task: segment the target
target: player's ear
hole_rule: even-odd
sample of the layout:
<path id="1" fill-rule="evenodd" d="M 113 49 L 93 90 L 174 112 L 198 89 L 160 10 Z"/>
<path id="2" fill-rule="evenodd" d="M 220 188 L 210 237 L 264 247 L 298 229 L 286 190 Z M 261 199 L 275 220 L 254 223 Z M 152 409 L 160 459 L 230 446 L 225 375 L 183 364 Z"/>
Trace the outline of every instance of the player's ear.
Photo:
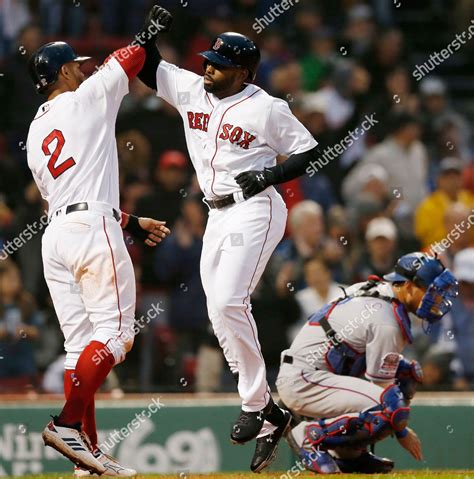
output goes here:
<path id="1" fill-rule="evenodd" d="M 246 81 L 250 73 L 248 69 L 246 68 L 240 68 L 239 70 L 240 74 L 239 79 L 240 79 L 242 83 Z"/>

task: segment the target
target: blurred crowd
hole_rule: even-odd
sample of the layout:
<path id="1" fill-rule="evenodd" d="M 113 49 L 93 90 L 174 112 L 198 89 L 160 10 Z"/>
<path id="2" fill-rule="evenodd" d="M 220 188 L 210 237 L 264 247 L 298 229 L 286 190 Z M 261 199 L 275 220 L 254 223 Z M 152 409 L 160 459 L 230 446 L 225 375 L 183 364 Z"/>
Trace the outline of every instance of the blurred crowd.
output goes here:
<path id="1" fill-rule="evenodd" d="M 474 389 L 474 227 L 474 173 L 472 125 L 474 106 L 464 97 L 459 65 L 472 59 L 472 45 L 465 45 L 453 61 L 415 81 L 414 67 L 468 26 L 472 14 L 472 1 L 422 0 L 396 8 L 392 1 L 302 0 L 279 16 L 269 16 L 272 0 L 174 1 L 161 1 L 175 16 L 173 31 L 158 41 L 163 58 L 198 73 L 202 71 L 202 61 L 195 53 L 206 49 L 218 33 L 237 30 L 256 40 L 263 54 L 256 82 L 271 94 L 284 99 L 320 144 L 321 155 L 305 176 L 278 187 L 290 210 L 286 235 L 275 252 L 252 299 L 270 382 L 275 382 L 281 354 L 309 315 L 340 293 L 339 286 L 365 280 L 371 274 L 382 276 L 392 269 L 399 255 L 416 250 L 436 252 L 460 280 L 460 294 L 451 312 L 439 325 L 425 330 L 414 320 L 415 340 L 405 354 L 423 362 L 426 389 Z M 210 328 L 199 272 L 199 260 L 207 214 L 186 149 L 182 121 L 177 112 L 136 79 L 122 105 L 117 122 L 117 141 L 120 165 L 121 207 L 124 211 L 166 221 L 173 234 L 153 251 L 125 237 L 135 265 L 138 284 L 137 320 L 140 330 L 133 349 L 106 387 L 128 391 L 220 391 L 236 389 Z M 41 237 L 47 207 L 33 183 L 26 162 L 25 140 L 30 122 L 42 100 L 35 92 L 25 69 L 28 56 L 44 42 L 64 38 L 82 54 L 92 55 L 98 65 L 111 51 L 128 43 L 141 26 L 151 0 L 75 0 L 71 2 L 4 0 L 0 5 L 0 100 L 2 107 L 0 122 L 0 392 L 61 392 L 62 338 L 42 274 Z M 415 26 L 422 13 L 424 29 Z M 254 24 L 266 25 L 259 34 Z M 85 66 L 93 73 L 94 62 Z"/>

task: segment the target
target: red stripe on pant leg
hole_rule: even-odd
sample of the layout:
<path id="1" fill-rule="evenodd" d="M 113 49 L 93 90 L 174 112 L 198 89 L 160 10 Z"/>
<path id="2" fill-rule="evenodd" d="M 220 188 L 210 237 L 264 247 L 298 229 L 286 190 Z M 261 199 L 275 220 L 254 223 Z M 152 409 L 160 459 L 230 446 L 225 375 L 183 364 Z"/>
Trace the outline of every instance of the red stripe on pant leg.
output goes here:
<path id="1" fill-rule="evenodd" d="M 116 272 L 115 261 L 113 251 L 110 242 L 108 234 L 106 228 L 105 217 L 103 217 L 103 227 L 106 237 L 110 252 L 111 256 L 114 274 L 114 279 L 117 298 L 117 302 L 119 313 L 119 325 L 118 329 L 120 330 L 121 328 L 122 314 L 120 304 L 120 300 L 118 286 L 117 276 Z"/>
<path id="2" fill-rule="evenodd" d="M 256 266 L 252 275 L 248 288 L 246 297 L 243 302 L 246 306 L 245 313 L 246 316 L 251 329 L 254 340 L 263 362 L 264 360 L 263 355 L 262 355 L 252 323 L 248 315 L 248 311 L 249 303 L 247 302 L 250 298 L 250 289 L 257 270 L 260 262 L 261 257 L 263 253 L 265 245 L 267 241 L 269 232 L 271 227 L 272 217 L 272 202 L 271 197 L 268 196 L 270 203 L 270 212 L 268 226 L 262 248 L 257 261 Z"/>
<path id="3" fill-rule="evenodd" d="M 344 388 L 335 386 L 331 386 L 323 385 L 320 383 L 316 383 L 309 380 L 304 376 L 304 372 L 302 371 L 301 370 L 301 375 L 304 381 L 313 385 L 321 387 L 325 389 L 334 389 L 338 390 L 351 392 L 356 394 L 361 395 L 369 399 L 375 403 L 375 404 L 379 404 L 379 401 L 378 401 L 371 397 L 359 391 L 353 390 L 348 388 Z"/>

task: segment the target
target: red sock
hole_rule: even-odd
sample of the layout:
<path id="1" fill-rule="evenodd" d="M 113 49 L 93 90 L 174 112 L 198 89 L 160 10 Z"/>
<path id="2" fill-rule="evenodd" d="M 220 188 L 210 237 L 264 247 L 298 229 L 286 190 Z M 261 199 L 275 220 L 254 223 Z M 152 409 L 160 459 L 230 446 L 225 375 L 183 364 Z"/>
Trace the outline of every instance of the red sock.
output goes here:
<path id="1" fill-rule="evenodd" d="M 90 440 L 93 451 L 97 448 L 98 439 L 97 434 L 96 424 L 95 409 L 95 401 L 93 397 L 92 399 L 88 404 L 86 408 L 85 413 L 83 417 L 83 430 L 88 436 Z"/>
<path id="2" fill-rule="evenodd" d="M 83 429 L 89 437 L 93 449 L 97 448 L 98 439 L 97 434 L 95 412 L 95 402 L 94 397 L 88 404 L 86 408 L 85 413 L 82 419 Z M 66 399 L 68 399 L 72 389 L 74 382 L 76 382 L 75 377 L 75 370 L 65 370 L 64 379 L 64 391 Z"/>
<path id="3" fill-rule="evenodd" d="M 67 383 L 70 379 L 70 392 L 66 400 L 66 403 L 58 418 L 58 424 L 69 426 L 81 423 L 86 411 L 88 404 L 92 402 L 95 393 L 108 375 L 114 364 L 114 357 L 107 349 L 104 344 L 97 341 L 92 341 L 84 350 L 80 356 L 76 367 L 74 377 L 68 378 Z"/>

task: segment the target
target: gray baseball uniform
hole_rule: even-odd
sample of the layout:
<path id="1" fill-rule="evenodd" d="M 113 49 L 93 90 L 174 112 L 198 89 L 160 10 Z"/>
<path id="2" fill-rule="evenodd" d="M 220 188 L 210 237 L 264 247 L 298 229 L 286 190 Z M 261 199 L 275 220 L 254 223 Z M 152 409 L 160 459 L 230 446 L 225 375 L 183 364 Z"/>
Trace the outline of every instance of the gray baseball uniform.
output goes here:
<path id="1" fill-rule="evenodd" d="M 321 314 L 314 314 L 303 327 L 293 342 L 290 348 L 282 353 L 282 364 L 276 384 L 281 399 L 294 413 L 314 418 L 330 418 L 349 413 L 357 413 L 380 402 L 380 398 L 383 388 L 370 381 L 381 383 L 386 386 L 394 381 L 402 350 L 411 339 L 409 319 L 391 303 L 380 298 L 363 296 L 343 299 L 330 312 L 328 318 L 329 323 L 336 333 L 336 338 L 346 344 L 354 354 L 351 371 L 344 371 L 335 354 L 335 348 L 328 339 L 318 320 Z M 390 283 L 381 282 L 374 288 L 383 296 L 393 298 L 394 294 Z M 364 283 L 358 283 L 345 290 L 348 296 L 359 290 Z"/>

